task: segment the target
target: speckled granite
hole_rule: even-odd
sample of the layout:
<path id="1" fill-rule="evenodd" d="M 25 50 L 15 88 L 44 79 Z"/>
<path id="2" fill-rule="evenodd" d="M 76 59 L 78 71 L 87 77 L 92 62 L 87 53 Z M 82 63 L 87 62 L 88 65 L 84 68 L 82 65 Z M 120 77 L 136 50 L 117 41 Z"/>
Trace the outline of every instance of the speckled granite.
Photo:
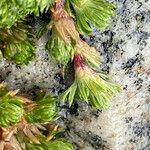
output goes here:
<path id="1" fill-rule="evenodd" d="M 110 74 L 116 82 L 120 83 L 124 89 L 122 93 L 113 99 L 112 104 L 108 110 L 95 110 L 89 107 L 84 103 L 75 103 L 70 109 L 66 106 L 62 106 L 62 110 L 61 112 L 62 116 L 59 122 L 64 125 L 65 131 L 62 135 L 64 135 L 75 144 L 76 149 L 81 150 L 150 150 L 150 0 L 111 0 L 118 6 L 118 13 L 110 27 L 104 32 L 100 32 L 95 29 L 92 37 L 83 37 L 89 44 L 97 48 L 101 55 L 102 63 L 100 66 L 100 70 L 104 71 Z M 9 84 L 9 88 L 19 88 L 24 91 L 32 91 L 39 88 L 48 88 L 51 93 L 58 94 L 65 90 L 65 84 L 62 79 L 58 65 L 48 59 L 48 54 L 44 50 L 44 44 L 47 38 L 45 35 L 44 37 L 37 42 L 37 58 L 27 66 L 16 67 L 15 65 L 2 59 L 0 63 L 0 70 L 2 79 L 5 79 Z M 64 76 L 69 79 L 67 74 Z"/>

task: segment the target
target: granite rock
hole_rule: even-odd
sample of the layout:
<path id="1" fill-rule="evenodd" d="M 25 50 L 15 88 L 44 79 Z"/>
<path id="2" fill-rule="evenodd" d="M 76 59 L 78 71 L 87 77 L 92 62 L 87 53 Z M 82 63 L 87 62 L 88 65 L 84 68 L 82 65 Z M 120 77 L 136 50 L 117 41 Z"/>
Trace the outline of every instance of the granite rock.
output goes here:
<path id="1" fill-rule="evenodd" d="M 67 137 L 70 141 L 74 143 L 76 149 L 81 150 L 150 150 L 150 0 L 112 0 L 110 1 L 116 3 L 118 12 L 111 25 L 107 28 L 105 32 L 101 32 L 93 27 L 93 35 L 83 37 L 90 45 L 96 47 L 101 56 L 101 62 L 99 70 L 107 73 L 112 77 L 114 81 L 118 83 L 123 87 L 123 91 L 113 99 L 110 107 L 106 110 L 96 110 L 90 107 L 84 102 L 80 103 L 76 101 L 70 109 L 67 105 L 62 106 L 61 116 L 59 123 L 64 126 L 65 132 L 60 134 Z M 3 59 L 0 60 L 0 67 L 1 79 L 7 81 L 10 89 L 16 89 L 18 88 L 22 91 L 32 93 L 34 90 L 46 88 L 49 92 L 57 95 L 63 92 L 66 87 L 66 83 L 61 74 L 61 70 L 59 66 L 49 58 L 49 54 L 45 50 L 44 46 L 47 40 L 47 35 L 44 35 L 37 43 L 37 52 L 36 59 L 27 66 L 21 66 L 19 67 L 12 63 Z M 65 77 L 66 78 L 71 81 L 70 76 L 69 70 Z"/>

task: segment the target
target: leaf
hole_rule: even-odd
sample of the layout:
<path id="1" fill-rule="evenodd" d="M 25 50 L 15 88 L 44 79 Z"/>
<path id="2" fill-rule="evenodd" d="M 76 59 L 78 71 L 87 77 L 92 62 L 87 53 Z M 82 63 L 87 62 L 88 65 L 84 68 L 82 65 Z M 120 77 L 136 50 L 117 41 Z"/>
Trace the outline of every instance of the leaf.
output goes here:
<path id="1" fill-rule="evenodd" d="M 52 58 L 52 59 L 56 61 L 64 66 L 66 66 L 70 60 L 72 60 L 74 53 L 73 44 L 71 43 L 67 44 L 62 40 L 54 29 L 52 30 L 52 34 L 46 45 L 46 49 L 49 51 Z"/>
<path id="2" fill-rule="evenodd" d="M 111 17 L 115 15 L 115 5 L 104 0 L 79 0 L 81 1 L 75 0 L 68 0 L 66 5 L 66 9 L 68 10 L 68 13 L 71 9 L 72 6 L 74 8 L 76 19 L 76 25 L 79 32 L 84 35 L 85 34 L 90 34 L 92 30 L 90 24 L 89 26 L 89 22 L 93 24 L 101 30 L 104 30 L 109 24 L 111 20 Z M 67 4 L 69 3 L 70 1 L 70 4 Z"/>
<path id="3" fill-rule="evenodd" d="M 52 141 L 48 143 L 48 150 L 74 150 L 73 145 L 63 139 L 58 139 L 53 141 Z"/>
<path id="4" fill-rule="evenodd" d="M 36 36 L 38 40 L 39 39 L 40 39 L 44 33 L 48 30 L 48 25 L 49 23 L 48 22 L 44 22 L 40 27 L 40 28 Z"/>
<path id="5" fill-rule="evenodd" d="M 5 128 L 9 127 L 9 125 L 15 125 L 20 121 L 23 114 L 23 111 L 22 102 L 19 98 L 10 96 L 11 95 L 6 95 L 2 97 L 0 97 L 0 126 L 4 127 Z"/>
<path id="6" fill-rule="evenodd" d="M 120 89 L 119 85 L 116 84 L 111 81 L 110 78 L 105 75 L 101 74 L 96 72 L 87 65 L 81 56 L 77 53 L 76 53 L 74 57 L 75 75 L 75 80 L 73 84 L 67 89 L 63 96 L 63 101 L 68 101 L 68 102 L 70 106 L 73 102 L 73 98 L 75 95 L 81 99 L 81 100 L 85 100 L 86 102 L 91 104 L 93 107 L 100 108 L 106 108 L 108 107 L 113 96 L 119 92 L 120 92 Z"/>
<path id="7" fill-rule="evenodd" d="M 75 81 L 65 92 L 62 97 L 62 101 L 64 102 L 67 101 L 69 105 L 70 106 L 71 106 L 76 95 L 77 91 L 77 84 Z"/>
<path id="8" fill-rule="evenodd" d="M 79 83 L 78 81 L 78 87 L 79 93 L 78 94 L 80 98 L 84 100 L 88 103 L 89 95 L 90 91 L 89 90 L 81 80 Z"/>
<path id="9" fill-rule="evenodd" d="M 96 69 L 99 67 L 100 63 L 100 55 L 98 51 L 96 51 L 96 49 L 92 47 L 91 47 L 85 42 L 81 40 L 76 44 L 75 48 L 75 52 L 79 54 L 80 54 L 80 55 L 84 60 L 91 68 Z"/>
<path id="10" fill-rule="evenodd" d="M 77 43 L 79 39 L 79 35 L 75 27 L 75 25 L 74 21 L 69 15 L 65 9 L 61 7 L 57 7 L 55 8 L 54 6 L 54 10 L 52 15 L 53 27 L 52 27 L 57 33 L 61 39 L 62 41 L 63 39 L 66 44 L 69 44 L 73 42 L 73 43 Z"/>
<path id="11" fill-rule="evenodd" d="M 27 14 L 34 13 L 37 15 L 39 15 L 39 13 L 44 11 L 45 10 L 47 11 L 50 6 L 54 3 L 54 0 L 25 0 L 27 1 L 19 0 L 9 0 L 6 4 L 6 0 L 1 0 L 0 3 L 0 16 L 1 20 L 0 24 L 0 28 L 8 27 L 9 28 L 17 21 L 25 17 Z"/>
<path id="12" fill-rule="evenodd" d="M 35 107 L 29 111 L 26 115 L 26 118 L 28 122 L 33 124 L 38 123 L 43 123 L 53 121 L 57 119 L 58 117 L 58 112 L 59 110 L 55 103 L 55 98 L 50 96 L 45 96 L 47 97 L 44 97 L 40 99 L 38 99 L 38 100 Z"/>
<path id="13" fill-rule="evenodd" d="M 71 87 L 71 88 L 68 99 L 69 106 L 71 107 L 72 104 L 76 93 L 77 87 L 78 86 L 74 83 Z"/>
<path id="14" fill-rule="evenodd" d="M 65 7 L 69 15 L 74 18 L 74 16 L 72 12 L 69 0 L 65 0 Z"/>
<path id="15" fill-rule="evenodd" d="M 82 13 L 83 12 L 79 10 L 79 11 L 76 12 L 76 25 L 78 30 L 80 34 L 84 35 L 85 34 L 91 34 L 92 32 L 91 26 L 90 25 L 87 21 L 86 16 Z"/>
<path id="16" fill-rule="evenodd" d="M 34 58 L 35 54 L 35 44 L 34 37 L 32 34 L 33 31 L 32 30 L 30 26 L 26 25 L 26 24 L 23 20 L 21 23 L 21 21 L 17 23 L 9 29 L 1 29 L 0 36 L 1 38 L 4 34 L 5 36 L 0 42 L 2 44 L 0 48 L 2 52 L 4 57 L 10 60 L 13 60 L 16 64 L 20 65 L 23 64 L 27 64 Z"/>

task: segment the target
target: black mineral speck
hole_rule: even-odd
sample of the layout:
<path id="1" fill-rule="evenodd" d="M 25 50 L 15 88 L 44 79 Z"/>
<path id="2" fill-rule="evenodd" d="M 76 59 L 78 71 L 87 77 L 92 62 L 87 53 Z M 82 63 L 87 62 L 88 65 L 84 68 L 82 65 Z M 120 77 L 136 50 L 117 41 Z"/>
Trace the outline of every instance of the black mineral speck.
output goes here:
<path id="1" fill-rule="evenodd" d="M 135 143 L 138 142 L 134 139 L 130 139 L 129 142 L 131 143 Z"/>
<path id="2" fill-rule="evenodd" d="M 10 73 L 11 75 L 11 71 L 7 71 L 9 72 L 6 72 L 7 77 Z"/>
<path id="3" fill-rule="evenodd" d="M 148 90 L 150 93 L 150 85 L 148 85 Z"/>
<path id="4" fill-rule="evenodd" d="M 128 85 L 125 85 L 123 88 L 123 90 L 127 90 Z"/>
<path id="5" fill-rule="evenodd" d="M 59 73 L 57 73 L 54 78 L 55 80 L 61 84 L 64 84 L 64 81 L 62 75 Z"/>
<path id="6" fill-rule="evenodd" d="M 101 67 L 101 71 L 102 71 L 108 74 L 109 72 L 110 66 L 109 68 L 108 64 L 102 64 Z"/>
<path id="7" fill-rule="evenodd" d="M 94 110 L 89 113 L 94 116 L 96 118 L 98 118 L 100 114 L 102 111 L 103 110 Z"/>
<path id="8" fill-rule="evenodd" d="M 106 141 L 102 140 L 103 139 L 99 136 L 94 134 L 90 131 L 87 133 L 86 140 L 87 141 L 92 145 L 95 150 L 104 150 L 105 149 L 105 145 Z"/>
<path id="9" fill-rule="evenodd" d="M 143 40 L 139 42 L 139 48 L 141 51 L 147 46 L 147 42 L 144 40 Z"/>
<path id="10" fill-rule="evenodd" d="M 132 122 L 133 121 L 133 117 L 127 117 L 126 119 L 125 117 L 125 122 L 128 123 Z"/>
<path id="11" fill-rule="evenodd" d="M 141 86 L 142 88 L 143 79 L 140 78 L 138 79 L 134 82 L 135 86 L 136 84 L 137 90 L 140 90 Z"/>
<path id="12" fill-rule="evenodd" d="M 144 123 L 140 122 L 135 123 L 135 125 L 133 127 L 133 132 L 138 138 L 147 137 L 150 141 L 150 122 L 148 121 Z"/>
<path id="13" fill-rule="evenodd" d="M 69 109 L 69 113 L 72 115 L 78 116 L 79 115 L 78 112 L 78 103 L 75 101 Z"/>
<path id="14" fill-rule="evenodd" d="M 131 68 L 133 67 L 137 60 L 137 58 L 130 58 L 127 62 L 122 64 L 122 69 L 126 69 Z"/>

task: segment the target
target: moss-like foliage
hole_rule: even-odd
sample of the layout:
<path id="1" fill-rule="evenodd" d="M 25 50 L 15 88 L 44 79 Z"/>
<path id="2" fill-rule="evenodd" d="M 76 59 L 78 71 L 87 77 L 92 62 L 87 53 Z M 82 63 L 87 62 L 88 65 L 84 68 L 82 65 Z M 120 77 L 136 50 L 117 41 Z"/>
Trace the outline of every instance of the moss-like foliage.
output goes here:
<path id="1" fill-rule="evenodd" d="M 15 96 L 13 96 L 13 93 L 15 93 L 15 91 L 10 92 L 4 87 L 7 86 L 3 83 L 1 84 L 0 85 L 0 114 L 0 126 L 5 127 L 3 128 L 7 128 L 11 125 L 15 125 L 20 121 L 23 114 L 23 101 L 19 98 Z"/>
<path id="2" fill-rule="evenodd" d="M 109 24 L 111 20 L 111 17 L 114 16 L 115 12 L 115 5 L 104 0 L 70 0 L 66 0 L 66 8 L 69 14 L 73 15 L 75 16 L 76 24 L 78 30 L 80 34 L 90 34 L 92 31 L 90 24 L 91 23 L 93 24 L 100 29 L 104 30 Z M 73 7 L 75 12 L 75 14 L 73 14 L 71 7 Z"/>
<path id="3" fill-rule="evenodd" d="M 54 28 L 52 31 L 52 34 L 46 45 L 46 49 L 50 52 L 50 56 L 51 56 L 53 60 L 57 61 L 58 63 L 64 65 L 62 66 L 66 66 L 68 62 L 72 60 L 73 59 L 74 51 L 73 44 L 71 43 L 66 44 L 62 38 L 61 40 L 61 38 L 55 30 Z"/>
<path id="4" fill-rule="evenodd" d="M 74 82 L 69 89 L 67 89 L 63 96 L 63 101 L 67 101 L 71 107 L 72 104 L 74 99 L 77 98 L 83 100 L 84 100 L 88 103 L 90 103 L 93 107 L 100 108 L 106 108 L 108 107 L 113 96 L 121 90 L 121 87 L 115 83 L 114 84 L 108 76 L 101 73 L 96 72 L 87 65 L 86 65 L 84 60 L 79 54 L 75 54 L 74 60 L 75 70 L 75 80 Z"/>
<path id="5" fill-rule="evenodd" d="M 28 122 L 33 124 L 42 123 L 53 121 L 57 119 L 58 117 L 58 110 L 59 110 L 55 103 L 56 98 L 51 96 L 44 96 L 44 97 L 40 99 L 37 102 L 36 100 L 36 105 L 32 108 L 34 109 L 29 110 L 29 111 L 26 116 L 26 118 Z"/>
<path id="6" fill-rule="evenodd" d="M 8 28 L 0 29 L 0 50 L 1 50 L 4 57 L 10 60 L 13 60 L 16 64 L 20 65 L 23 64 L 27 64 L 34 58 L 35 54 L 35 42 L 33 32 L 33 30 L 31 26 L 27 25 L 25 21 L 20 21 L 16 23 L 9 29 Z"/>
<path id="7" fill-rule="evenodd" d="M 50 6 L 54 1 L 55 0 L 6 0 L 1 0 L 0 3 L 0 28 L 9 27 L 11 27 L 14 23 L 22 18 L 24 18 L 27 14 L 31 13 L 35 13 L 37 15 L 40 13 L 38 12 L 43 12 L 44 9 L 48 9 Z"/>
<path id="8" fill-rule="evenodd" d="M 18 90 L 16 90 L 10 91 L 6 89 L 6 83 L 1 83 L 0 86 L 0 140 L 0 145 L 2 150 L 8 150 L 12 149 L 17 150 L 39 150 L 37 149 L 46 150 L 52 150 L 57 149 L 57 150 L 61 149 L 66 150 L 73 150 L 73 146 L 69 143 L 62 139 L 57 138 L 53 138 L 58 132 L 58 126 L 54 122 L 58 117 L 59 110 L 55 102 L 56 101 L 56 97 L 48 95 L 47 96 L 45 92 L 41 92 L 31 100 L 28 99 L 19 95 Z M 53 126 L 50 128 L 44 126 L 41 124 L 45 124 Z M 47 134 L 43 134 L 46 130 Z"/>

